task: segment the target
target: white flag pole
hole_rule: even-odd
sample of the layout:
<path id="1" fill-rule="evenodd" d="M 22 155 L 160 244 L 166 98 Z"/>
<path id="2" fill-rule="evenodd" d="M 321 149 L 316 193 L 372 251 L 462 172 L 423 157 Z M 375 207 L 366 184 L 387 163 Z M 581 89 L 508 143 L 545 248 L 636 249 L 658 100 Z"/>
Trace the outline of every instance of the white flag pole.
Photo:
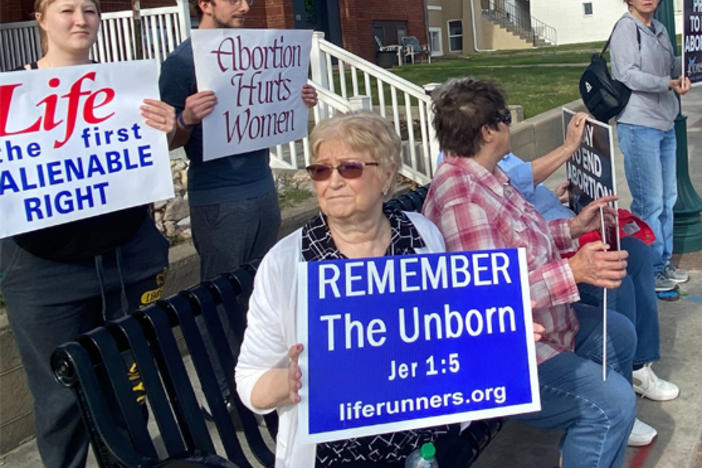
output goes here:
<path id="1" fill-rule="evenodd" d="M 606 368 L 607 356 L 607 288 L 603 288 L 602 315 L 603 313 L 602 324 L 603 322 L 602 331 L 602 380 L 606 382 L 606 374 L 607 366 Z M 601 233 L 603 244 L 607 243 L 604 219 L 603 207 L 600 206 Z M 604 248 L 605 252 L 607 249 L 605 246 Z"/>

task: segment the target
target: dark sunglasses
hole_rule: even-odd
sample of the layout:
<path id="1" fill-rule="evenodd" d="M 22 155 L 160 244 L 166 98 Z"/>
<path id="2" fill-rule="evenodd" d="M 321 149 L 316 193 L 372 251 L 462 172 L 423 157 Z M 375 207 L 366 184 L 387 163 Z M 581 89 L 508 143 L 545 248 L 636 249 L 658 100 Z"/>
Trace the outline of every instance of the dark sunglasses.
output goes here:
<path id="1" fill-rule="evenodd" d="M 308 173 L 312 180 L 317 181 L 324 181 L 331 177 L 333 170 L 337 170 L 342 177 L 346 179 L 352 179 L 360 177 L 362 175 L 364 166 L 377 166 L 380 164 L 376 162 L 345 161 L 336 166 L 333 166 L 325 164 L 312 164 L 306 167 Z"/>
<path id="2" fill-rule="evenodd" d="M 512 120 L 512 116 L 510 111 L 506 109 L 502 109 L 504 110 L 499 111 L 497 115 L 493 120 L 496 125 L 497 125 L 501 122 L 506 124 L 508 126 L 511 124 Z"/>

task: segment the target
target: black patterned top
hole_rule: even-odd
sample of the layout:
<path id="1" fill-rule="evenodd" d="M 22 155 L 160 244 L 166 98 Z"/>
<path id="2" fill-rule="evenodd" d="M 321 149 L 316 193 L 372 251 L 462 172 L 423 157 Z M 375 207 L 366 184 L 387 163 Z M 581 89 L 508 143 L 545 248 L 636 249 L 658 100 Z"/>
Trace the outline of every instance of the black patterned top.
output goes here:
<path id="1" fill-rule="evenodd" d="M 316 467 L 328 467 L 363 461 L 379 463 L 397 463 L 402 461 L 413 451 L 426 442 L 433 442 L 442 435 L 448 434 L 452 430 L 448 424 L 441 426 L 403 431 L 358 438 L 354 438 L 318 444 L 316 454 Z M 337 248 L 327 224 L 325 215 L 321 213 L 308 222 L 302 229 L 302 256 L 307 262 L 327 259 L 342 259 L 346 258 Z M 390 256 L 414 254 L 416 248 L 426 247 L 424 241 L 415 227 L 404 212 L 386 206 L 383 210 L 391 226 L 391 240 L 385 255 Z"/>

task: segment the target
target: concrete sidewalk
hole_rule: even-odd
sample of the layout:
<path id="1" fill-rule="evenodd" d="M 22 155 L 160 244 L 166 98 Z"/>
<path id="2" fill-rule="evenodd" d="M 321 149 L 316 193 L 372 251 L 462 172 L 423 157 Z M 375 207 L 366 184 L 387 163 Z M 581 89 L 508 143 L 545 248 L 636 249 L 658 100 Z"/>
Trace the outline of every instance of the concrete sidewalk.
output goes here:
<path id="1" fill-rule="evenodd" d="M 646 448 L 628 449 L 625 466 L 633 468 L 702 468 L 702 390 L 702 322 L 702 251 L 675 256 L 674 262 L 690 273 L 690 281 L 681 286 L 681 299 L 676 302 L 659 302 L 662 359 L 654 367 L 658 375 L 679 385 L 682 393 L 678 399 L 661 403 L 639 398 L 639 417 L 656 428 L 660 434 L 654 443 Z M 551 468 L 558 465 L 557 443 L 561 435 L 560 431 L 547 431 L 535 430 L 516 422 L 509 422 L 474 466 L 478 468 L 526 467 Z M 702 195 L 702 92 L 702 86 L 689 92 L 683 99 L 683 112 L 687 117 L 690 174 L 693 184 Z M 15 468 L 34 468 L 42 465 L 33 439 L 0 459 L 0 465 Z M 625 181 L 622 157 L 617 148 L 617 182 L 621 208 L 629 208 L 631 198 Z M 553 175 L 547 183 L 551 188 L 566 178 L 564 170 Z M 91 452 L 88 467 L 97 467 Z"/>

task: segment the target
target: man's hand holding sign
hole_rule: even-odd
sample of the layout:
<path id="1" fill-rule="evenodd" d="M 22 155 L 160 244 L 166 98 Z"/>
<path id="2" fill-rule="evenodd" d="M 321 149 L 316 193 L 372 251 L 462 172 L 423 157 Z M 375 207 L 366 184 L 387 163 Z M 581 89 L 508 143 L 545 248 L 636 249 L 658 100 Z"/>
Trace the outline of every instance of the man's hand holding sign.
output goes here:
<path id="1" fill-rule="evenodd" d="M 188 98 L 179 122 L 184 129 L 203 121 L 203 159 L 208 160 L 268 147 L 303 137 L 307 132 L 307 108 L 316 105 L 316 93 L 313 87 L 306 84 L 312 31 L 293 30 L 203 29 L 193 31 L 192 42 L 199 92 Z"/>

